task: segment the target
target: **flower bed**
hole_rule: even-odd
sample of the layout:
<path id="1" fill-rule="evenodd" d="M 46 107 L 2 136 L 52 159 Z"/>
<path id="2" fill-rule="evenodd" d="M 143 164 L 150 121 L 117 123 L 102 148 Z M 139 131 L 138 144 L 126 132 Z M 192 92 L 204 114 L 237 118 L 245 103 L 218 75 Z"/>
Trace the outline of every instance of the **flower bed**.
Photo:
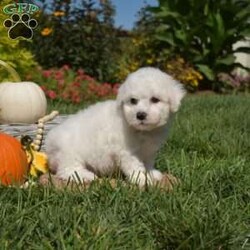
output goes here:
<path id="1" fill-rule="evenodd" d="M 58 69 L 53 69 L 43 70 L 42 68 L 38 68 L 38 72 L 34 75 L 28 75 L 27 80 L 32 80 L 40 84 L 46 95 L 48 99 L 55 100 L 60 100 L 76 104 L 83 102 L 92 102 L 112 98 L 116 95 L 119 85 L 120 84 L 101 83 L 97 81 L 92 77 L 86 74 L 81 68 L 76 71 L 72 70 L 68 65 L 64 65 L 64 66 Z"/>

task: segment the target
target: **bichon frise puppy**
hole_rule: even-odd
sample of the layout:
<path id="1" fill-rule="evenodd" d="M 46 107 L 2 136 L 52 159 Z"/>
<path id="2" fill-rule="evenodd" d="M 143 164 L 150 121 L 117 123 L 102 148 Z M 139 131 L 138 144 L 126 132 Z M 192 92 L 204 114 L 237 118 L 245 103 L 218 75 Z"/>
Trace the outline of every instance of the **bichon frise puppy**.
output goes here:
<path id="1" fill-rule="evenodd" d="M 110 175 L 119 170 L 133 183 L 143 186 L 147 182 L 151 184 L 158 182 L 162 179 L 162 173 L 154 168 L 154 161 L 158 150 L 161 144 L 165 140 L 169 127 L 169 123 L 173 115 L 178 109 L 185 92 L 182 86 L 170 76 L 156 68 L 148 67 L 139 69 L 135 72 L 130 74 L 119 89 L 117 99 L 98 103 L 78 113 L 50 131 L 47 136 L 45 144 L 49 162 L 50 169 L 54 172 L 58 178 L 65 180 L 72 179 L 76 181 L 91 181 L 98 177 Z"/>

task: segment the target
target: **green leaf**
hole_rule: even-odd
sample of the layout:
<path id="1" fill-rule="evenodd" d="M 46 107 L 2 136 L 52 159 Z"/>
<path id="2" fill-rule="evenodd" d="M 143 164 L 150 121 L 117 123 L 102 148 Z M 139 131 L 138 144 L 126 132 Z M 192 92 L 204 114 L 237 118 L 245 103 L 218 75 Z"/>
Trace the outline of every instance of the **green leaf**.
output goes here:
<path id="1" fill-rule="evenodd" d="M 224 22 L 220 13 L 218 11 L 215 15 L 216 25 L 217 25 L 217 29 L 219 36 L 223 36 L 223 35 L 225 32 Z"/>
<path id="2" fill-rule="evenodd" d="M 155 29 L 156 33 L 160 34 L 164 32 L 165 32 L 170 29 L 170 26 L 166 24 L 162 24 L 160 25 Z"/>
<path id="3" fill-rule="evenodd" d="M 215 75 L 212 69 L 210 68 L 206 65 L 201 64 L 197 64 L 195 65 L 201 73 L 205 75 L 205 76 L 208 80 L 213 81 L 215 79 Z"/>
<path id="4" fill-rule="evenodd" d="M 241 36 L 246 37 L 250 37 L 250 28 L 248 28 L 243 30 L 240 32 L 240 34 Z"/>
<path id="5" fill-rule="evenodd" d="M 219 52 L 226 37 L 227 36 L 225 32 L 224 22 L 220 13 L 218 13 L 220 12 L 216 13 L 214 17 L 215 18 L 214 22 L 215 21 L 213 29 L 214 29 L 213 40 L 211 41 L 213 45 L 215 53 L 217 53 Z"/>
<path id="6" fill-rule="evenodd" d="M 156 12 L 156 17 L 164 18 L 169 17 L 171 17 L 175 19 L 179 19 L 181 16 L 180 14 L 176 12 L 166 11 L 161 11 L 157 13 Z"/>
<path id="7" fill-rule="evenodd" d="M 192 52 L 195 54 L 192 59 L 193 59 L 193 63 L 198 63 L 202 62 L 204 58 L 201 54 L 201 53 Z"/>
<path id="8" fill-rule="evenodd" d="M 227 55 L 227 56 L 223 58 L 217 59 L 216 64 L 231 65 L 235 62 L 235 55 L 231 54 Z"/>
<path id="9" fill-rule="evenodd" d="M 185 33 L 182 29 L 180 30 L 175 30 L 175 32 L 174 32 L 177 39 L 178 39 L 184 43 L 182 44 L 185 44 L 186 45 L 188 41 L 187 40 L 187 36 L 186 31 Z"/>
<path id="10" fill-rule="evenodd" d="M 152 13 L 154 13 L 154 14 L 159 12 L 160 10 L 160 8 L 158 7 L 150 7 L 152 6 L 148 7 L 147 6 L 146 10 Z"/>
<path id="11" fill-rule="evenodd" d="M 207 2 L 204 7 L 204 8 L 203 12 L 205 16 L 207 16 L 209 12 L 209 6 L 208 2 Z"/>
<path id="12" fill-rule="evenodd" d="M 233 36 L 234 37 L 237 32 L 238 28 L 237 30 L 237 27 L 232 27 L 234 28 L 227 29 L 227 35 L 228 37 L 232 37 Z"/>
<path id="13" fill-rule="evenodd" d="M 214 17 L 213 13 L 209 13 L 206 20 L 206 23 L 205 23 L 208 27 L 213 28 L 214 26 Z"/>
<path id="14" fill-rule="evenodd" d="M 164 35 L 160 35 L 160 34 L 155 36 L 155 38 L 161 41 L 166 42 L 172 46 L 176 46 L 173 36 L 171 33 L 165 33 Z"/>
<path id="15" fill-rule="evenodd" d="M 249 8 L 245 8 L 238 12 L 235 16 L 236 19 L 240 21 L 246 21 L 250 18 L 249 17 L 250 8 L 248 7 Z"/>
<path id="16" fill-rule="evenodd" d="M 159 1 L 159 5 L 165 8 L 169 8 L 169 6 L 168 3 L 169 5 L 168 1 L 164 0 L 157 0 Z"/>

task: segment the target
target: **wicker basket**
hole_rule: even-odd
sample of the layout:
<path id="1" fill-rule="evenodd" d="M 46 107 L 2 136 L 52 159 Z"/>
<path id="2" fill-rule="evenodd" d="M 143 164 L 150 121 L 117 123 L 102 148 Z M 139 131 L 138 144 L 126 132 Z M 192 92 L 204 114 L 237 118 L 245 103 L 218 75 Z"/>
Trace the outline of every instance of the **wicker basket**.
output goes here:
<path id="1" fill-rule="evenodd" d="M 28 135 L 33 139 L 35 138 L 37 128 L 37 124 L 0 124 L 0 132 L 8 134 L 16 138 L 20 139 L 21 136 Z M 70 116 L 66 115 L 61 115 L 59 116 L 58 116 L 51 121 L 46 123 L 44 129 L 44 135 L 43 139 L 45 138 L 47 133 L 54 127 L 59 124 Z M 45 151 L 44 143 L 44 139 L 43 141 L 41 151 Z"/>

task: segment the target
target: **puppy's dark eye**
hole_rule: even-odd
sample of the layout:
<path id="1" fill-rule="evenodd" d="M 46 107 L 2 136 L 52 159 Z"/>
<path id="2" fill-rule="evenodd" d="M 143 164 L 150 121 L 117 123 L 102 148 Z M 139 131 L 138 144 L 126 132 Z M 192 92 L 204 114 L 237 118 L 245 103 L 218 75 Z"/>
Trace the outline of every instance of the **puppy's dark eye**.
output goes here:
<path id="1" fill-rule="evenodd" d="M 131 104 L 136 105 L 138 102 L 138 100 L 134 98 L 131 98 L 130 101 Z"/>
<path id="2" fill-rule="evenodd" d="M 151 100 L 152 103 L 157 103 L 161 101 L 157 98 L 155 97 L 152 97 Z"/>

